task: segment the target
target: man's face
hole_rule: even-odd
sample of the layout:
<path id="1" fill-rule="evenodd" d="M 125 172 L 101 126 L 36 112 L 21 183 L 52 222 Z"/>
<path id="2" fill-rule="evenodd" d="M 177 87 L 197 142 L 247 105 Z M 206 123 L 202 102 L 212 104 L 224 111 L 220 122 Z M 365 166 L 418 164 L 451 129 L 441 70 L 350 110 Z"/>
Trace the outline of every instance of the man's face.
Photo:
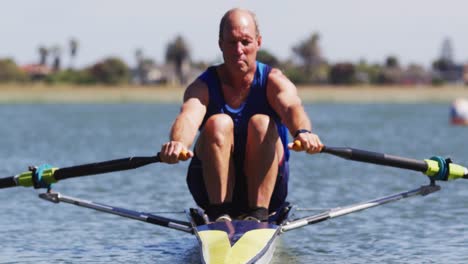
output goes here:
<path id="1" fill-rule="evenodd" d="M 261 45 L 261 36 L 256 36 L 255 24 L 250 15 L 241 13 L 236 13 L 231 15 L 229 19 L 227 20 L 222 34 L 223 38 L 219 40 L 219 45 L 223 55 L 225 65 L 227 66 L 229 70 L 242 73 L 246 73 L 254 67 L 256 59 L 256 55 Z"/>

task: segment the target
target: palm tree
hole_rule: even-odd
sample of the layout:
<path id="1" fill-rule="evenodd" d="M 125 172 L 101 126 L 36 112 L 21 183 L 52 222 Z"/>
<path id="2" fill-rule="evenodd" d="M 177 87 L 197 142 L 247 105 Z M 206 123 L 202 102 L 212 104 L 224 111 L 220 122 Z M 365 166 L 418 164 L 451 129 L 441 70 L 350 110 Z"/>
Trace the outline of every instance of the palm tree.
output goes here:
<path id="1" fill-rule="evenodd" d="M 173 42 L 171 42 L 167 45 L 166 54 L 166 62 L 173 63 L 175 68 L 175 72 L 180 83 L 184 84 L 186 80 L 183 71 L 183 67 L 184 63 L 188 63 L 190 56 L 190 52 L 188 46 L 186 42 L 182 36 L 178 35 Z"/>
<path id="2" fill-rule="evenodd" d="M 76 56 L 79 45 L 78 40 L 74 38 L 71 38 L 69 42 L 70 54 L 70 69 L 73 69 L 74 65 L 74 63 Z"/>
<path id="3" fill-rule="evenodd" d="M 40 57 L 39 62 L 39 64 L 43 66 L 46 65 L 47 61 L 47 58 L 49 54 L 49 50 L 45 47 L 42 45 L 40 45 L 38 49 L 39 57 Z"/>
<path id="4" fill-rule="evenodd" d="M 138 78 L 138 82 L 141 84 L 145 84 L 145 73 L 143 67 L 144 56 L 143 51 L 141 48 L 137 48 L 135 51 L 135 58 L 137 63 L 136 68 L 136 70 Z"/>
<path id="5" fill-rule="evenodd" d="M 313 33 L 309 38 L 304 40 L 297 45 L 293 47 L 293 52 L 302 60 L 307 71 L 313 70 L 314 66 L 319 65 L 322 61 L 322 56 L 320 48 L 318 43 L 320 38 L 317 33 Z"/>
<path id="6" fill-rule="evenodd" d="M 50 52 L 52 53 L 53 58 L 53 62 L 52 67 L 54 71 L 59 71 L 61 67 L 61 53 L 62 51 L 60 46 L 59 45 L 55 45 L 50 48 Z"/>

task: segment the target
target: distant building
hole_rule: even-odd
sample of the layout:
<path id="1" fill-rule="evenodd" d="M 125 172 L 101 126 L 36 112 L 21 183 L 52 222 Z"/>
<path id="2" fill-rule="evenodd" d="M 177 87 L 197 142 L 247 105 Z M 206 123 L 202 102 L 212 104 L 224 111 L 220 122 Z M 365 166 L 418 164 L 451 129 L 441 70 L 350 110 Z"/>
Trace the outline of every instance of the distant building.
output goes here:
<path id="1" fill-rule="evenodd" d="M 173 64 L 153 65 L 146 67 L 140 71 L 139 69 L 132 69 L 132 82 L 136 84 L 145 85 L 163 84 L 174 85 L 185 85 L 191 82 L 201 74 L 202 70 L 190 66 L 189 64 L 185 63 L 182 68 L 184 82 L 180 83 Z"/>
<path id="2" fill-rule="evenodd" d="M 37 64 L 28 64 L 20 67 L 20 69 L 26 73 L 32 81 L 38 80 L 42 80 L 52 73 L 53 71 L 51 68 L 45 65 Z"/>
<path id="3" fill-rule="evenodd" d="M 439 67 L 435 67 L 433 73 L 433 77 L 435 78 L 451 84 L 459 84 L 463 83 L 465 76 L 464 78 L 465 72 L 465 67 L 464 65 L 452 64 L 448 64 L 448 63 Z"/>
<path id="4" fill-rule="evenodd" d="M 431 73 L 425 70 L 422 66 L 416 65 L 409 65 L 402 73 L 402 74 L 400 82 L 401 84 L 410 85 L 426 85 L 431 83 L 432 82 L 432 78 Z"/>

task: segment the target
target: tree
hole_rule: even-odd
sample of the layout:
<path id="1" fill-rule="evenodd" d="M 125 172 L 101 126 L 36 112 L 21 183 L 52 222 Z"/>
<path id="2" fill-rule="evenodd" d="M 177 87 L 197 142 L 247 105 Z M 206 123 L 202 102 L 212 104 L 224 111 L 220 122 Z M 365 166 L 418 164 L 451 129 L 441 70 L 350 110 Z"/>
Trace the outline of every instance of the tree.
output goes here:
<path id="1" fill-rule="evenodd" d="M 53 71 L 59 71 L 61 67 L 61 58 L 62 50 L 60 46 L 59 45 L 55 45 L 50 48 L 50 49 L 53 59 L 52 67 Z"/>
<path id="2" fill-rule="evenodd" d="M 27 80 L 27 76 L 26 75 L 17 65 L 12 59 L 0 59 L 0 82 L 12 82 L 23 81 Z"/>
<path id="3" fill-rule="evenodd" d="M 265 63 L 273 67 L 278 67 L 279 65 L 280 64 L 278 59 L 271 53 L 268 50 L 262 49 L 258 51 L 257 56 L 257 60 L 261 62 Z"/>
<path id="4" fill-rule="evenodd" d="M 42 46 L 42 45 L 38 47 L 39 59 L 39 64 L 45 66 L 47 63 L 47 58 L 49 54 L 49 50 L 44 46 Z"/>
<path id="5" fill-rule="evenodd" d="M 388 56 L 386 59 L 385 67 L 386 66 L 388 68 L 398 68 L 399 66 L 399 62 L 397 57 L 395 56 Z"/>
<path id="6" fill-rule="evenodd" d="M 128 83 L 130 76 L 130 72 L 128 67 L 120 58 L 111 57 L 97 63 L 90 68 L 89 71 L 92 77 L 96 82 L 101 83 L 113 85 L 117 84 Z"/>
<path id="7" fill-rule="evenodd" d="M 186 82 L 184 73 L 183 68 L 184 64 L 188 64 L 190 59 L 190 53 L 189 48 L 186 42 L 182 36 L 178 35 L 173 42 L 168 43 L 166 50 L 166 62 L 173 64 L 175 69 L 175 73 L 180 83 L 183 84 Z"/>
<path id="8" fill-rule="evenodd" d="M 452 64 L 454 63 L 453 54 L 453 50 L 452 43 L 450 38 L 445 38 L 442 44 L 440 57 L 439 59 Z"/>
<path id="9" fill-rule="evenodd" d="M 377 84 L 379 80 L 380 75 L 382 71 L 382 66 L 378 64 L 369 64 L 364 60 L 360 60 L 358 64 L 356 66 L 355 64 L 356 74 L 356 81 L 359 83 L 368 83 Z"/>
<path id="10" fill-rule="evenodd" d="M 79 45 L 78 40 L 74 38 L 71 38 L 69 42 L 70 56 L 70 69 L 73 69 L 75 60 L 77 53 Z"/>
<path id="11" fill-rule="evenodd" d="M 304 74 L 308 76 L 308 80 L 311 82 L 321 82 L 324 77 L 326 80 L 326 76 L 321 76 L 321 69 L 324 63 L 321 50 L 319 46 L 319 42 L 320 38 L 318 33 L 312 33 L 310 37 L 300 42 L 292 48 L 295 55 L 301 60 L 304 67 Z"/>
<path id="12" fill-rule="evenodd" d="M 388 56 L 385 61 L 385 66 L 380 73 L 378 80 L 378 83 L 383 84 L 397 84 L 401 82 L 403 76 L 403 72 L 399 64 L 397 57 L 393 56 Z"/>
<path id="13" fill-rule="evenodd" d="M 144 84 L 146 81 L 144 69 L 143 64 L 144 59 L 143 50 L 140 48 L 136 48 L 134 56 L 135 54 L 136 64 L 136 73 L 138 80 L 138 81 L 140 84 Z"/>
<path id="14" fill-rule="evenodd" d="M 337 63 L 331 67 L 329 75 L 329 79 L 332 84 L 354 84 L 356 81 L 356 71 L 354 65 L 350 63 Z"/>

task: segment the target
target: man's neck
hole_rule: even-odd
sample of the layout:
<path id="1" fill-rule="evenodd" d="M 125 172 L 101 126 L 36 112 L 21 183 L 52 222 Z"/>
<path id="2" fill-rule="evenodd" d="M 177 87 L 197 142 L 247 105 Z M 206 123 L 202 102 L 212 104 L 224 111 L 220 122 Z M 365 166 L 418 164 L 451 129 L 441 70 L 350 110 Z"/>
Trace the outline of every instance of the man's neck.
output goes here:
<path id="1" fill-rule="evenodd" d="M 256 66 L 251 70 L 248 72 L 233 72 L 229 71 L 225 65 L 223 64 L 220 69 L 221 75 L 221 82 L 231 87 L 231 88 L 243 90 L 244 89 L 248 89 L 252 83 L 255 75 L 256 70 Z"/>

